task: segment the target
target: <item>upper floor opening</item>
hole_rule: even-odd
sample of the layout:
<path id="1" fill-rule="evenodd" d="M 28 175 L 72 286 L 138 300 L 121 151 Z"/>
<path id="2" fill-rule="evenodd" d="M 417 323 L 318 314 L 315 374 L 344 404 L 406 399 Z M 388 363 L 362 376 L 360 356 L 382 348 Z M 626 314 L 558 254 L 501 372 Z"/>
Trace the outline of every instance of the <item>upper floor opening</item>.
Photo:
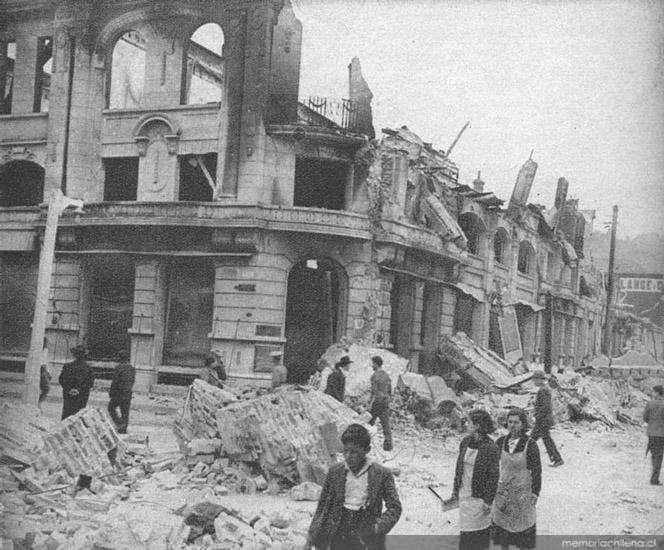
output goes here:
<path id="1" fill-rule="evenodd" d="M 36 206 L 43 202 L 44 196 L 44 169 L 39 165 L 33 162 L 24 160 L 14 160 L 0 166 L 0 207 L 32 206 Z"/>

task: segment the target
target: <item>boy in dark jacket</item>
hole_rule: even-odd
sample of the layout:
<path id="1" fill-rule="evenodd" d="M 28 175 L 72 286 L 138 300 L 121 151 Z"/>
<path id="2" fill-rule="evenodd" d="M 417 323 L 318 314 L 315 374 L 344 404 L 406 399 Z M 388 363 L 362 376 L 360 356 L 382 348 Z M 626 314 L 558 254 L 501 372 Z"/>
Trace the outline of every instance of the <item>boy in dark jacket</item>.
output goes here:
<path id="1" fill-rule="evenodd" d="M 78 345 L 71 349 L 75 360 L 64 365 L 59 378 L 59 382 L 63 390 L 63 402 L 62 419 L 75 414 L 86 407 L 90 391 L 94 383 L 94 374 L 91 368 L 85 360 L 86 356 L 86 348 L 82 345 Z"/>
<path id="2" fill-rule="evenodd" d="M 370 436 L 366 428 L 358 424 L 351 424 L 340 437 L 344 447 L 344 463 L 333 465 L 328 472 L 310 528 L 306 548 L 313 546 L 318 549 L 331 550 L 385 550 L 385 537 L 397 522 L 401 514 L 402 509 L 392 472 L 388 469 L 369 460 L 366 456 L 370 450 Z"/>
<path id="3" fill-rule="evenodd" d="M 111 385 L 109 391 L 110 400 L 108 406 L 108 411 L 113 421 L 117 427 L 119 433 L 127 433 L 127 429 L 129 420 L 129 413 L 131 402 L 133 386 L 135 381 L 135 369 L 129 362 L 129 353 L 122 349 L 118 354 L 119 361 L 115 369 Z M 120 416 L 117 415 L 117 408 L 120 408 Z"/>

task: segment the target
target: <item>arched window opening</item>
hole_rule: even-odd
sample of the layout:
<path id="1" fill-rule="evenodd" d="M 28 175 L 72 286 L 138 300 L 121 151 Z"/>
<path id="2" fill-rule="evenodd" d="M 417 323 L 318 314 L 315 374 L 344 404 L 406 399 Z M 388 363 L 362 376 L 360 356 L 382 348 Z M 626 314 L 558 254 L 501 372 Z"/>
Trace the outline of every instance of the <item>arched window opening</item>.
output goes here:
<path id="1" fill-rule="evenodd" d="M 146 55 L 146 42 L 140 33 L 132 30 L 125 33 L 118 39 L 113 49 L 108 90 L 107 104 L 109 108 L 119 109 L 134 108 L 140 106 L 142 99 L 144 86 Z"/>
<path id="2" fill-rule="evenodd" d="M 480 236 L 484 233 L 485 229 L 484 225 L 481 219 L 475 214 L 469 212 L 462 214 L 459 218 L 459 225 L 461 228 L 467 239 L 467 246 L 468 250 L 471 254 L 478 255 L 479 253 Z"/>
<path id="3" fill-rule="evenodd" d="M 201 104 L 221 101 L 223 86 L 224 64 L 223 53 L 224 35 L 220 25 L 213 23 L 201 25 L 192 35 L 185 50 L 185 63 L 183 63 L 183 78 L 181 104 Z"/>
<path id="4" fill-rule="evenodd" d="M 509 238 L 506 231 L 504 229 L 500 229 L 496 232 L 493 243 L 494 249 L 494 261 L 503 265 L 508 265 L 508 252 Z"/>
<path id="5" fill-rule="evenodd" d="M 517 267 L 518 271 L 524 274 L 533 275 L 535 268 L 535 253 L 531 244 L 527 241 L 522 241 L 519 246 L 518 266 Z"/>
<path id="6" fill-rule="evenodd" d="M 312 373 L 311 369 L 318 359 L 332 343 L 339 341 L 345 331 L 345 321 L 348 283 L 347 274 L 341 265 L 330 259 L 306 259 L 293 266 L 288 277 L 286 307 L 284 363 L 288 370 L 288 380 L 297 383 L 305 382 Z"/>
<path id="7" fill-rule="evenodd" d="M 23 206 L 34 206 L 38 205 L 43 201 L 44 193 L 44 169 L 36 163 L 22 160 L 17 160 L 6 164 L 0 168 L 0 206 L 6 207 Z"/>

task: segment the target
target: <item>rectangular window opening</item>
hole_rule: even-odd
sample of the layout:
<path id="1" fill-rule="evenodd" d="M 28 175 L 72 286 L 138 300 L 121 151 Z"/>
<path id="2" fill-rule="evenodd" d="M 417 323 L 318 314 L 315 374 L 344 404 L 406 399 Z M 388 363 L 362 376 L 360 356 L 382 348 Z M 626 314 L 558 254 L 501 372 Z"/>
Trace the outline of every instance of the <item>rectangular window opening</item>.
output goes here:
<path id="1" fill-rule="evenodd" d="M 35 80 L 35 90 L 34 97 L 33 112 L 49 112 L 49 97 L 53 63 L 52 50 L 52 37 L 40 37 L 38 40 L 36 69 Z"/>
<path id="2" fill-rule="evenodd" d="M 0 115 L 11 114 L 13 91 L 13 85 L 16 55 L 16 41 L 5 41 L 0 43 L 1 50 L 0 51 Z"/>
<path id="3" fill-rule="evenodd" d="M 179 157 L 180 167 L 180 178 L 179 201 L 202 201 L 207 202 L 213 200 L 213 185 L 216 185 L 217 153 L 207 153 L 202 155 L 183 155 Z"/>
<path id="4" fill-rule="evenodd" d="M 294 190 L 294 206 L 322 208 L 332 210 L 343 210 L 345 206 L 345 195 L 348 166 L 342 162 L 310 158 L 296 158 Z"/>
<path id="5" fill-rule="evenodd" d="M 137 201 L 139 157 L 119 157 L 117 158 L 105 158 L 103 161 L 105 171 L 104 194 L 104 201 Z"/>

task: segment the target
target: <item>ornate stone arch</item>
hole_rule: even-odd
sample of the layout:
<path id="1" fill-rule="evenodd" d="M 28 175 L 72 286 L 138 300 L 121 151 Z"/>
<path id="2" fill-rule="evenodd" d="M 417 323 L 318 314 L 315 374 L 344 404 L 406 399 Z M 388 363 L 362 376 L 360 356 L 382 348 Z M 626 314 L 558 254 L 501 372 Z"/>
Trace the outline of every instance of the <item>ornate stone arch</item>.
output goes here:
<path id="1" fill-rule="evenodd" d="M 177 154 L 178 143 L 181 133 L 181 129 L 179 125 L 163 114 L 158 114 L 150 113 L 140 118 L 133 131 L 133 136 L 138 148 L 138 152 L 139 156 L 145 156 L 149 143 L 159 140 L 165 140 L 170 154 Z"/>

